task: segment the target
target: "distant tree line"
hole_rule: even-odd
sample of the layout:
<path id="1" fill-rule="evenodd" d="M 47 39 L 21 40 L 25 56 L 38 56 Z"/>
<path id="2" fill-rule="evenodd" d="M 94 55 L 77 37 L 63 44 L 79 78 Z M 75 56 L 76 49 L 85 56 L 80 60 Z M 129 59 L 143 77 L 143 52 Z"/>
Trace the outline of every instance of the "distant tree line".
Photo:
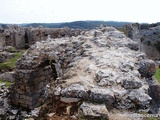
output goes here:
<path id="1" fill-rule="evenodd" d="M 126 24 L 132 24 L 129 22 L 124 22 L 108 21 L 75 21 L 73 22 L 57 23 L 37 23 L 21 24 L 17 24 L 17 25 L 25 27 L 31 27 L 29 26 L 35 27 L 44 26 L 42 27 L 51 28 L 63 28 L 65 27 L 77 29 L 91 29 L 99 26 L 102 25 L 112 26 L 117 28 L 122 27 Z M 7 25 L 11 25 L 9 24 L 0 24 L 4 29 Z"/>
<path id="2" fill-rule="evenodd" d="M 20 24 L 15 24 L 17 25 L 25 27 L 31 27 L 29 26 L 35 27 L 44 26 L 42 27 L 51 28 L 63 28 L 65 27 L 77 29 L 91 29 L 99 26 L 102 25 L 112 26 L 118 28 L 122 28 L 124 25 L 129 24 L 134 24 L 130 22 L 125 22 L 109 21 L 73 21 L 75 22 L 71 22 L 57 23 L 36 23 Z M 154 27 L 160 25 L 160 22 L 156 23 L 150 24 L 147 23 L 144 23 L 140 24 L 140 29 L 148 29 L 152 27 Z M 1 27 L 6 28 L 7 25 L 12 25 L 10 24 L 1 24 L 0 22 L 0 26 L 3 26 Z M 139 24 L 138 22 L 137 24 Z"/>
<path id="3" fill-rule="evenodd" d="M 160 25 L 160 22 L 156 22 L 158 23 L 147 24 L 143 24 L 139 25 L 142 26 L 140 28 L 141 30 L 146 29 L 148 29 L 152 27 L 156 27 L 156 26 Z"/>

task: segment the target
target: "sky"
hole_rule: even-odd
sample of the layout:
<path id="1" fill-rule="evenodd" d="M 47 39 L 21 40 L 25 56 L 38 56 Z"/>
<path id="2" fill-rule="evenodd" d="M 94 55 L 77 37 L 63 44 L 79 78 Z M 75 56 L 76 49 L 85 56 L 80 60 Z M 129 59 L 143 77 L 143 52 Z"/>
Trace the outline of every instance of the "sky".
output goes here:
<path id="1" fill-rule="evenodd" d="M 0 0 L 0 23 L 18 23 L 16 24 L 25 23 L 52 23 L 67 22 L 89 20 L 115 21 L 126 21 L 130 22 L 149 23 L 153 23 L 160 22 L 160 14 L 159 16 L 160 9 L 159 4 L 159 0 Z"/>

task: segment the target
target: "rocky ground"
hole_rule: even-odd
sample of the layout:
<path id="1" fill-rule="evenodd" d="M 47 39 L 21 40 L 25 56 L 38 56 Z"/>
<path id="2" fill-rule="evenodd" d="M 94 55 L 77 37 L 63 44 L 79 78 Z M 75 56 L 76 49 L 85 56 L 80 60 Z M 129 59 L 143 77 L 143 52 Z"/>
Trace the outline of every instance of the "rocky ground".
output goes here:
<path id="1" fill-rule="evenodd" d="M 86 119 L 82 114 L 80 115 L 79 116 L 77 111 L 74 111 L 78 108 L 70 110 L 69 109 L 75 105 L 73 104 L 67 105 L 61 102 L 57 103 L 53 105 L 53 101 L 38 108 L 36 108 L 32 110 L 27 110 L 23 108 L 10 105 L 9 99 L 8 99 L 10 95 L 9 89 L 3 84 L 1 84 L 0 93 L 0 120 L 23 120 L 21 119 L 30 120 L 39 120 L 43 119 L 52 120 L 84 120 Z M 134 112 L 136 111 L 131 111 L 115 109 L 113 109 L 108 112 L 107 110 L 103 111 L 106 115 L 106 111 L 109 115 L 110 120 L 137 120 L 137 119 L 136 117 L 128 116 L 136 113 Z M 50 113 L 46 113 L 46 108 L 47 110 L 49 107 L 52 112 Z M 102 107 L 98 110 L 102 109 L 105 109 L 105 106 L 101 106 Z M 72 113 L 72 116 L 70 112 L 74 112 L 74 116 Z M 142 118 L 138 118 L 140 120 L 144 119 Z M 90 120 L 94 118 L 88 118 Z M 96 107 L 95 105 L 92 107 Z M 68 109 L 64 109 L 64 107 L 66 108 Z M 57 111 L 55 112 L 52 111 Z M 85 105 L 84 103 L 83 105 Z M 44 117 L 45 115 L 45 119 Z M 57 110 L 58 109 L 60 110 Z M 48 110 L 47 111 L 48 112 Z"/>
<path id="2" fill-rule="evenodd" d="M 72 120 L 77 119 L 81 120 L 85 119 L 92 120 L 106 119 L 121 120 L 132 120 L 137 118 L 128 116 L 134 113 L 157 113 L 160 111 L 153 112 L 152 103 L 153 99 L 150 94 L 153 94 L 154 89 L 149 93 L 149 89 L 153 82 L 157 83 L 153 77 L 155 70 L 155 65 L 154 61 L 147 59 L 146 55 L 139 51 L 139 44 L 128 38 L 121 32 L 112 27 L 101 27 L 99 28 L 84 32 L 78 36 L 67 37 L 55 39 L 49 39 L 45 41 L 39 42 L 31 46 L 29 50 L 18 60 L 15 74 L 20 77 L 19 71 L 28 71 L 32 72 L 32 70 L 37 68 L 47 60 L 54 60 L 55 70 L 54 75 L 56 71 L 57 77 L 45 86 L 49 87 L 47 94 L 47 98 L 41 107 L 26 111 L 22 109 L 13 107 L 7 104 L 2 104 L 1 107 L 5 112 L 0 116 L 5 116 L 5 119 L 19 119 L 26 118 L 56 120 Z M 26 88 L 23 87 L 23 92 L 27 92 L 29 88 L 36 87 L 37 84 L 31 84 L 34 86 L 28 86 L 27 80 L 33 82 L 32 79 L 25 78 L 16 80 L 15 83 L 11 89 L 21 95 L 24 95 L 20 92 L 22 84 L 19 84 L 21 81 Z M 6 95 L 2 96 L 2 97 L 8 98 L 8 90 L 4 88 Z M 14 105 L 14 98 L 12 98 L 12 102 Z M 1 99 L 7 101 L 1 103 L 6 103 L 8 100 Z M 24 100 L 23 104 L 27 104 Z M 19 90 L 15 91 L 16 87 Z M 142 117 L 137 119 L 143 119 Z"/>

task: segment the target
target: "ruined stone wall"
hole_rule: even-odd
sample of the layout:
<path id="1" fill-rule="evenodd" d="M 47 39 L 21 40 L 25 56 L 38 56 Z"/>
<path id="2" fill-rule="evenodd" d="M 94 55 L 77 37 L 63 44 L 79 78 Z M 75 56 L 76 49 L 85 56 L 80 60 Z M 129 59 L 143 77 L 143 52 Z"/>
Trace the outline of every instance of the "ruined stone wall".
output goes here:
<path id="1" fill-rule="evenodd" d="M 66 37 L 76 36 L 80 34 L 80 30 L 75 30 L 67 28 L 52 28 L 54 29 L 50 28 L 42 28 L 44 27 L 35 28 L 29 27 L 31 28 L 26 28 L 26 33 L 28 41 L 29 46 L 30 45 L 34 45 L 33 44 L 38 41 L 46 40 L 49 38 L 47 37 L 52 38 L 59 38 L 64 37 L 68 36 Z"/>
<path id="2" fill-rule="evenodd" d="M 29 46 L 34 44 L 38 41 L 47 40 L 48 38 L 49 35 L 50 37 L 51 38 L 59 38 L 67 36 L 67 37 L 76 36 L 80 34 L 80 30 L 75 30 L 67 28 L 47 28 L 39 27 L 35 28 L 31 27 L 26 28 L 14 25 L 13 26 L 9 26 L 5 29 L 1 28 L 0 31 L 0 46 L 11 46 L 22 49 L 24 48 L 28 48 Z"/>
<path id="3" fill-rule="evenodd" d="M 50 66 L 46 66 L 38 69 L 26 70 L 16 70 L 15 81 L 16 84 L 13 89 L 17 92 L 15 93 L 13 93 L 12 97 L 14 97 L 11 102 L 18 106 L 20 105 L 20 106 L 31 109 L 35 107 L 36 107 L 42 103 L 43 103 L 47 96 L 47 84 L 51 81 L 53 80 L 54 76 L 53 72 Z"/>
<path id="4" fill-rule="evenodd" d="M 84 50 L 80 47 L 83 42 L 73 41 L 75 42 L 67 42 L 69 41 L 65 39 L 61 41 L 54 40 L 50 43 L 44 41 L 42 42 L 38 42 L 29 49 L 22 57 L 22 58 L 17 61 L 15 81 L 15 84 L 12 90 L 11 98 L 11 102 L 15 105 L 20 106 L 31 109 L 36 107 L 43 103 L 44 103 L 45 99 L 46 101 L 48 88 L 51 82 L 55 81 L 57 77 L 58 78 L 65 76 L 65 71 L 67 68 L 67 66 L 75 57 L 80 55 L 83 51 Z"/>
<path id="5" fill-rule="evenodd" d="M 152 99 L 148 92 L 149 85 L 146 79 L 154 80 L 152 78 L 155 72 L 155 62 L 147 59 L 145 54 L 138 51 L 138 44 L 127 37 L 121 32 L 112 27 L 101 27 L 99 28 L 85 31 L 83 35 L 53 39 L 49 39 L 45 41 L 36 42 L 36 44 L 32 45 L 26 53 L 18 60 L 16 68 L 16 75 L 17 79 L 12 89 L 11 98 L 12 104 L 29 108 L 30 109 L 37 107 L 41 104 L 43 104 L 47 97 L 47 87 L 51 85 L 50 82 L 55 82 L 50 90 L 50 94 L 53 98 L 50 102 L 55 105 L 54 107 L 61 109 L 58 103 L 71 105 L 72 103 L 77 104 L 77 106 L 82 112 L 84 116 L 94 116 L 93 113 L 101 118 L 104 114 L 102 113 L 108 109 L 114 107 L 122 110 L 133 109 L 139 110 L 144 108 L 149 109 Z M 68 109 L 67 105 L 63 109 Z M 101 111 L 102 105 L 104 109 Z M 92 112 L 86 112 L 88 111 L 94 111 Z M 98 112 L 98 116 L 96 110 Z"/>
<path id="6" fill-rule="evenodd" d="M 6 45 L 8 46 L 12 46 L 18 48 L 23 48 L 24 44 L 25 37 L 24 39 L 25 31 L 25 29 L 21 27 L 17 26 L 13 25 L 15 26 L 8 26 L 7 29 L 4 30 L 5 40 Z"/>

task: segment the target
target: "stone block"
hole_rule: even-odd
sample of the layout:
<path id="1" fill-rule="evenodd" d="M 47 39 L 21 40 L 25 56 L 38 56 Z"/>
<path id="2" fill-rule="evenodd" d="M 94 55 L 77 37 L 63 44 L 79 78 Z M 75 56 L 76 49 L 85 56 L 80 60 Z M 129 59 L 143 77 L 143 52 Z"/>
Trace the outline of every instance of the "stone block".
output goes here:
<path id="1" fill-rule="evenodd" d="M 140 80 L 135 80 L 137 79 L 133 80 L 135 79 L 131 80 L 124 79 L 121 84 L 122 84 L 122 88 L 123 87 L 126 89 L 137 89 L 143 86 L 142 85 L 142 84 Z"/>
<path id="2" fill-rule="evenodd" d="M 130 95 L 128 95 L 130 100 L 131 100 L 137 105 L 139 105 L 143 107 L 150 104 L 150 103 L 152 99 L 150 96 L 143 91 L 138 89 L 134 89 L 136 90 L 132 90 L 129 94 Z"/>
<path id="3" fill-rule="evenodd" d="M 93 88 L 90 90 L 90 94 L 89 97 L 90 101 L 93 101 L 99 103 L 103 103 L 101 102 L 108 104 L 106 105 L 110 105 L 115 101 L 114 94 L 110 89 L 102 88 Z"/>
<path id="4" fill-rule="evenodd" d="M 44 83 L 42 82 L 40 83 L 35 87 L 38 89 L 38 90 L 44 87 Z"/>
<path id="5" fill-rule="evenodd" d="M 81 98 L 87 99 L 88 97 L 88 91 L 87 93 L 88 89 L 84 86 L 79 84 L 73 84 L 67 87 L 61 91 L 62 96 L 66 97 Z"/>
<path id="6" fill-rule="evenodd" d="M 25 96 L 26 101 L 32 102 L 32 96 Z"/>
<path id="7" fill-rule="evenodd" d="M 25 101 L 25 95 L 20 95 L 20 99 L 24 99 Z"/>
<path id="8" fill-rule="evenodd" d="M 139 71 L 142 76 L 147 78 L 151 78 L 156 72 L 156 65 L 154 61 L 153 60 L 149 60 L 145 59 L 147 60 L 141 60 L 139 64 Z"/>
<path id="9" fill-rule="evenodd" d="M 16 99 L 19 99 L 20 97 L 20 95 L 16 93 L 14 95 Z"/>
<path id="10" fill-rule="evenodd" d="M 25 105 L 25 99 L 19 99 L 17 102 L 22 105 Z"/>
<path id="11" fill-rule="evenodd" d="M 105 120 L 109 120 L 109 113 L 105 106 L 105 104 L 97 104 L 82 102 L 84 103 L 80 106 L 80 110 L 81 110 L 83 115 L 84 115 L 85 118 L 87 118 L 87 120 L 101 120 L 101 119 Z"/>
<path id="12" fill-rule="evenodd" d="M 24 100 L 24 104 L 27 106 L 32 106 L 32 101 L 30 101 Z"/>

